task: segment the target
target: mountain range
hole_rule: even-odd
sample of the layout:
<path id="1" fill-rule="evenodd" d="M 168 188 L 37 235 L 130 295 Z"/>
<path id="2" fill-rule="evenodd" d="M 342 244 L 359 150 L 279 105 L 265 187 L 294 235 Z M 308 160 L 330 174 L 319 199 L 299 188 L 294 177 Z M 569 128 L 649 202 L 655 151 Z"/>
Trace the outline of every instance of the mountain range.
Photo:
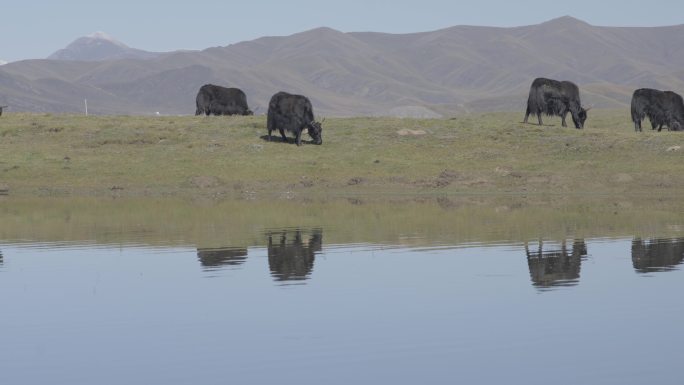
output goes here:
<path id="1" fill-rule="evenodd" d="M 271 95 L 281 90 L 308 95 L 317 114 L 334 116 L 383 115 L 425 117 L 448 116 L 472 112 L 503 110 L 523 111 L 529 86 L 535 77 L 544 77 L 573 81 L 580 86 L 583 103 L 601 108 L 627 108 L 634 88 L 646 87 L 684 92 L 684 25 L 657 27 L 610 27 L 594 26 L 567 16 L 536 25 L 508 28 L 468 26 L 459 26 L 428 32 L 405 34 L 366 32 L 345 33 L 325 27 L 281 37 L 269 37 L 198 51 L 154 53 L 133 49 L 103 34 L 97 34 L 78 40 L 46 59 L 13 62 L 0 67 L 0 104 L 9 105 L 11 111 L 56 112 L 82 113 L 84 99 L 88 100 L 89 113 L 102 114 L 193 114 L 195 109 L 195 96 L 200 86 L 207 83 L 241 88 L 247 93 L 250 108 L 264 114 Z"/>

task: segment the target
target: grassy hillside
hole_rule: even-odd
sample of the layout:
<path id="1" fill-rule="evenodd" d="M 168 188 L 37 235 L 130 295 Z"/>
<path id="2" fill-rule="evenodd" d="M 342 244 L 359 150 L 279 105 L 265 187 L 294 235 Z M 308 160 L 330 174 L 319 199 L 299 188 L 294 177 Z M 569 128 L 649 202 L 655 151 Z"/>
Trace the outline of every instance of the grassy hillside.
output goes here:
<path id="1" fill-rule="evenodd" d="M 114 60 L 98 62 L 77 62 L 53 60 L 32 60 L 10 63 L 0 68 L 0 104 L 10 105 L 10 111 L 78 113 L 83 110 L 83 99 L 87 99 L 92 114 L 193 114 L 196 92 L 203 84 L 212 83 L 241 88 L 246 92 L 250 106 L 264 110 L 271 96 L 282 90 L 308 95 L 318 113 L 330 116 L 396 116 L 418 106 L 431 109 L 447 117 L 460 113 L 492 111 L 515 111 L 523 107 L 532 80 L 539 76 L 574 81 L 581 87 L 583 103 L 601 108 L 626 108 L 634 89 L 645 87 L 683 91 L 684 81 L 681 70 L 684 64 L 684 26 L 641 28 L 625 28 L 593 26 L 571 17 L 562 17 L 538 25 L 510 28 L 459 26 L 428 32 L 408 34 L 343 33 L 326 27 L 282 37 L 270 37 L 199 51 L 170 53 L 150 60 Z"/>
<path id="2" fill-rule="evenodd" d="M 265 141 L 265 117 L 154 117 L 5 114 L 0 119 L 0 189 L 9 190 L 10 195 L 185 195 L 262 197 L 271 196 L 304 196 L 333 193 L 347 195 L 379 193 L 406 194 L 505 193 L 621 194 L 676 195 L 684 193 L 684 134 L 680 132 L 634 132 L 626 111 L 591 111 L 586 129 L 561 128 L 559 118 L 546 118 L 547 127 L 520 124 L 524 113 L 500 113 L 468 116 L 452 119 L 329 118 L 324 122 L 323 145 L 306 144 L 298 148 L 293 144 Z"/>

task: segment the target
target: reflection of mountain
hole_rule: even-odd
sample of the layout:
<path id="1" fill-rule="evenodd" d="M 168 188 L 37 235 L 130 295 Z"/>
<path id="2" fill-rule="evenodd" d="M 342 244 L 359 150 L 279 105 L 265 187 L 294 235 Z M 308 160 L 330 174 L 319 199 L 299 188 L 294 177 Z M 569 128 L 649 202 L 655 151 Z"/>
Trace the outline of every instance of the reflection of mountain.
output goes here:
<path id="1" fill-rule="evenodd" d="M 197 249 L 197 255 L 203 267 L 208 268 L 218 268 L 222 266 L 237 266 L 241 264 L 246 260 L 248 253 L 247 249 L 241 248 L 205 248 L 203 249 Z"/>
<path id="2" fill-rule="evenodd" d="M 559 286 L 574 286 L 579 282 L 581 263 L 587 254 L 587 248 L 584 240 L 574 240 L 570 253 L 566 246 L 566 240 L 561 243 L 560 249 L 545 249 L 543 244 L 540 240 L 536 251 L 530 251 L 526 241 L 525 247 L 531 278 L 534 286 L 544 288 Z"/>
<path id="3" fill-rule="evenodd" d="M 639 238 L 635 238 L 632 242 L 632 260 L 634 268 L 637 272 L 642 273 L 673 270 L 684 260 L 684 238 L 668 239 L 649 239 L 645 241 Z"/>
<path id="4" fill-rule="evenodd" d="M 278 281 L 301 280 L 307 279 L 313 269 L 315 254 L 322 250 L 322 229 L 312 229 L 305 242 L 303 231 L 299 230 L 285 230 L 268 233 L 268 259 L 271 272 L 274 278 Z"/>

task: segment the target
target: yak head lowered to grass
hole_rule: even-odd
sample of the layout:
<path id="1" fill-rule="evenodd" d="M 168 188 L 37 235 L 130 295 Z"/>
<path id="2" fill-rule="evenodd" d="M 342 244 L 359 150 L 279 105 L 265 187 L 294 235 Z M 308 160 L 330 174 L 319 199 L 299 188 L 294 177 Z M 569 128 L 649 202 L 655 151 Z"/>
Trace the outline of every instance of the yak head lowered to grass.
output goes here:
<path id="1" fill-rule="evenodd" d="M 308 133 L 313 140 L 315 144 L 320 145 L 322 144 L 322 123 L 323 123 L 325 119 L 323 121 L 319 122 L 312 120 L 309 124 L 308 122 L 307 129 Z"/>
<path id="2" fill-rule="evenodd" d="M 584 124 L 587 118 L 587 111 L 588 111 L 593 107 L 589 107 L 585 108 L 581 106 L 575 110 L 571 109 L 570 110 L 571 116 L 576 128 L 581 129 L 584 127 Z"/>
<path id="3" fill-rule="evenodd" d="M 565 119 L 568 112 L 570 113 L 574 124 L 577 129 L 582 129 L 587 118 L 587 112 L 590 108 L 583 108 L 580 101 L 579 88 L 574 83 L 567 81 L 559 81 L 551 79 L 541 78 L 537 78 L 533 82 L 530 88 L 524 122 L 527 123 L 529 115 L 533 114 L 537 115 L 539 125 L 543 125 L 541 115 L 554 116 L 560 116 L 562 120 L 562 126 L 567 127 Z"/>
<path id="4" fill-rule="evenodd" d="M 316 145 L 322 144 L 322 122 L 315 121 L 313 110 L 310 100 L 306 97 L 302 95 L 295 95 L 284 92 L 280 92 L 273 95 L 269 103 L 267 118 L 268 140 L 271 141 L 271 132 L 278 129 L 284 142 L 288 142 L 285 131 L 292 132 L 295 136 L 295 143 L 300 147 L 302 131 L 306 129 Z"/>

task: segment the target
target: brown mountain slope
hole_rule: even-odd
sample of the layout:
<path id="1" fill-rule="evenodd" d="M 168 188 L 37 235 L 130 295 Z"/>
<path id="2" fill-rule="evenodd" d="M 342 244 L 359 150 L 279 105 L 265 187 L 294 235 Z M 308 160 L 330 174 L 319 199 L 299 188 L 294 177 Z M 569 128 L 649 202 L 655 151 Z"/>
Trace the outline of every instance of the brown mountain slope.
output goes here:
<path id="1" fill-rule="evenodd" d="M 268 37 L 197 52 L 178 52 L 147 60 L 126 60 L 95 62 L 74 62 L 35 60 L 11 63 L 0 67 L 0 103 L 11 104 L 13 110 L 46 111 L 78 111 L 87 96 L 91 113 L 151 114 L 158 111 L 167 114 L 190 114 L 194 112 L 194 97 L 200 86 L 209 83 L 240 87 L 247 93 L 249 104 L 263 114 L 271 94 L 281 90 L 305 94 L 311 98 L 317 113 L 325 115 L 358 115 L 403 114 L 407 111 L 425 111 L 415 106 L 426 107 L 445 115 L 484 110 L 522 110 L 531 80 L 540 76 L 574 81 L 580 85 L 584 103 L 604 107 L 627 107 L 633 88 L 646 87 L 684 91 L 684 26 L 641 28 L 596 27 L 567 16 L 537 25 L 509 28 L 459 26 L 436 31 L 410 34 L 344 33 L 327 28 L 321 28 L 284 37 Z"/>

